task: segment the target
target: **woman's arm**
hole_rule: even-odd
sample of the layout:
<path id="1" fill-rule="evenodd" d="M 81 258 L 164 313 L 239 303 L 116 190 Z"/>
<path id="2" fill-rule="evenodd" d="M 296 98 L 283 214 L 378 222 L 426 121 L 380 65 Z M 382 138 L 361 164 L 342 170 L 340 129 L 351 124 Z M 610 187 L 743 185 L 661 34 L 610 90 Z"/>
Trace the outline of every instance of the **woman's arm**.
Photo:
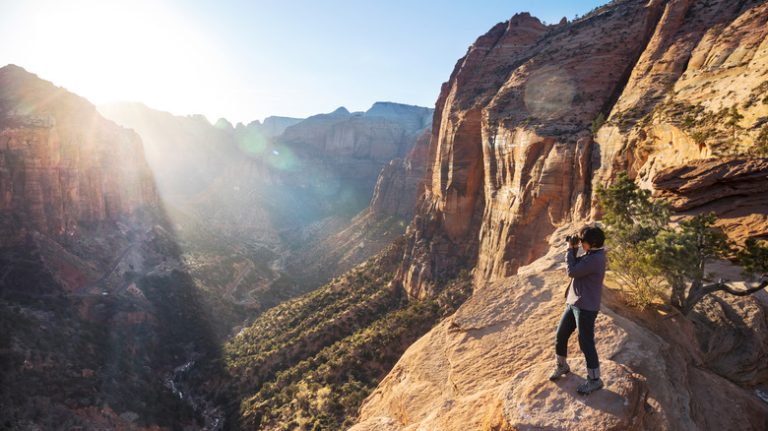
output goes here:
<path id="1" fill-rule="evenodd" d="M 599 270 L 599 263 L 596 259 L 590 258 L 591 256 L 587 255 L 577 258 L 577 248 L 569 248 L 567 254 L 566 263 L 567 261 L 567 274 L 569 277 L 576 278 L 584 276 Z"/>

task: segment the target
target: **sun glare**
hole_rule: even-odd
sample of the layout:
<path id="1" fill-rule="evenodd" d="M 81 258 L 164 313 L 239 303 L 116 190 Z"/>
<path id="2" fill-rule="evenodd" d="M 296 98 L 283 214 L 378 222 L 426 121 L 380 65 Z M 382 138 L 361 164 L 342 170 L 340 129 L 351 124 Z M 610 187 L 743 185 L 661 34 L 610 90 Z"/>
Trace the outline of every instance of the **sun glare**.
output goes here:
<path id="1" fill-rule="evenodd" d="M 96 104 L 120 100 L 140 100 L 148 105 L 186 113 L 196 112 L 194 108 L 221 98 L 225 91 L 223 84 L 231 81 L 235 68 L 227 66 L 225 54 L 212 36 L 199 31 L 194 19 L 169 3 L 142 1 L 125 2 L 78 0 L 74 1 L 26 2 L 21 5 L 13 5 L 18 11 L 35 18 L 13 32 L 17 35 L 14 61 L 40 75 L 56 77 L 55 83 L 84 96 Z M 24 58 L 24 53 L 35 53 L 31 58 Z"/>

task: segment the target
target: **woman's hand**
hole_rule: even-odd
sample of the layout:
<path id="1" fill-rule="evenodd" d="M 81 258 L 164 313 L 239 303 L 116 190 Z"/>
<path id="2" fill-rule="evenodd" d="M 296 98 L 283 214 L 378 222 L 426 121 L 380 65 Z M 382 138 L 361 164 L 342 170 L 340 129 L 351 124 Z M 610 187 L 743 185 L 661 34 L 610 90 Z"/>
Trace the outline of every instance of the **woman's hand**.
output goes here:
<path id="1" fill-rule="evenodd" d="M 572 248 L 578 248 L 580 244 L 581 240 L 581 239 L 574 235 L 575 236 L 571 238 L 569 242 L 569 247 Z"/>

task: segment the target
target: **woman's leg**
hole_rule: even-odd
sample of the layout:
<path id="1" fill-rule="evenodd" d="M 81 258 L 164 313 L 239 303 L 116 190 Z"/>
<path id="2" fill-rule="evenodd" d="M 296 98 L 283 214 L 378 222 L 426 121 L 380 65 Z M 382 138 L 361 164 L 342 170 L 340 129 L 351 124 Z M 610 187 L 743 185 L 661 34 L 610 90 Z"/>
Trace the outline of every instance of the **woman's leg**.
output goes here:
<path id="1" fill-rule="evenodd" d="M 577 387 L 577 392 L 581 394 L 589 394 L 603 387 L 603 383 L 600 376 L 599 360 L 594 341 L 594 330 L 595 322 L 598 312 L 596 311 L 580 310 L 576 309 L 574 311 L 579 332 L 579 344 L 582 351 L 584 353 L 587 365 L 587 381 Z"/>
<path id="2" fill-rule="evenodd" d="M 580 347 L 585 356 L 587 367 L 587 369 L 595 369 L 599 368 L 599 360 L 594 341 L 594 331 L 595 321 L 598 313 L 597 311 L 581 310 L 576 309 L 574 311 L 576 319 L 576 324 L 578 328 L 578 335 Z"/>
<path id="3" fill-rule="evenodd" d="M 556 337 L 556 354 L 564 358 L 567 357 L 567 345 L 570 337 L 577 327 L 577 322 L 570 305 L 566 305 L 566 309 L 562 315 L 557 328 Z"/>
<path id="4" fill-rule="evenodd" d="M 556 353 L 556 366 L 549 379 L 553 381 L 557 380 L 562 376 L 571 372 L 566 360 L 567 354 L 567 346 L 570 336 L 576 328 L 576 320 L 570 306 L 566 304 L 566 308 L 559 322 L 556 333 L 556 343 L 555 347 Z"/>

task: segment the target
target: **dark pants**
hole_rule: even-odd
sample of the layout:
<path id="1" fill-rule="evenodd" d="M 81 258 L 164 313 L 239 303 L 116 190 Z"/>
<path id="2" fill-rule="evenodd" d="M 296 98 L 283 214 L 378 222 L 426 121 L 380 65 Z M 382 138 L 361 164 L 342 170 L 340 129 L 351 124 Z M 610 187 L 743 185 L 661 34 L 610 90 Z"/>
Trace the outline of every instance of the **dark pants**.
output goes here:
<path id="1" fill-rule="evenodd" d="M 594 331 L 595 321 L 598 313 L 597 311 L 581 310 L 575 306 L 566 303 L 566 308 L 562 316 L 557 329 L 556 342 L 556 351 L 557 355 L 567 357 L 567 347 L 568 341 L 572 333 L 578 328 L 578 336 L 580 348 L 586 357 L 587 368 L 599 368 L 599 362 L 594 340 Z"/>

